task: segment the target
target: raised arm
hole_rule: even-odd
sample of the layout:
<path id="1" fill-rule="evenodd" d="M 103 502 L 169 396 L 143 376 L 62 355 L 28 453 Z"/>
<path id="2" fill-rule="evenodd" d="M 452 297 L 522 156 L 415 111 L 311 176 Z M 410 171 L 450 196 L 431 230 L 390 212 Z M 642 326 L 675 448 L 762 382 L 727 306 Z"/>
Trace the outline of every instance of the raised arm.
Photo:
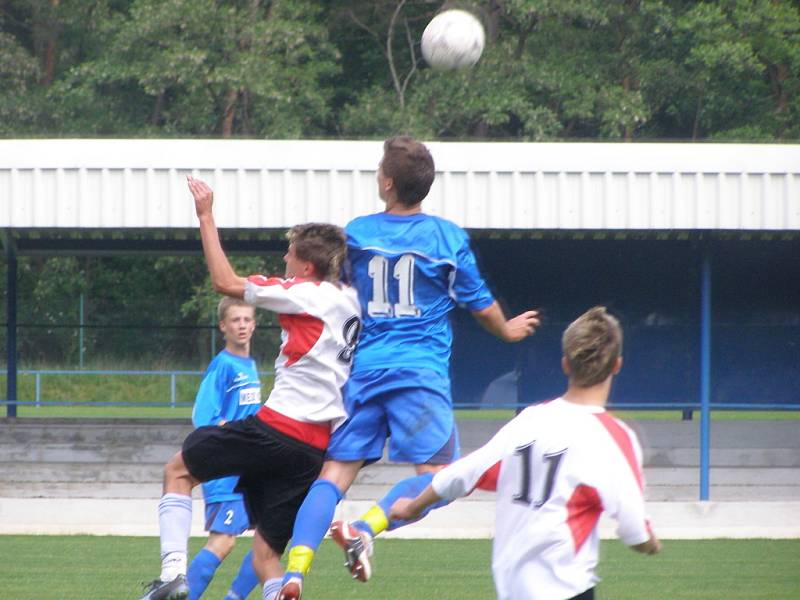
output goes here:
<path id="1" fill-rule="evenodd" d="M 481 310 L 473 311 L 472 315 L 482 327 L 498 338 L 506 342 L 513 343 L 519 342 L 533 334 L 540 323 L 537 310 L 526 311 L 510 319 L 506 319 L 502 309 L 495 300 L 491 305 Z"/>
<path id="2" fill-rule="evenodd" d="M 213 190 L 203 181 L 187 176 L 188 186 L 194 198 L 196 211 L 199 221 L 201 238 L 204 254 L 215 291 L 231 297 L 243 298 L 245 290 L 246 279 L 237 275 L 222 248 L 213 216 Z"/>

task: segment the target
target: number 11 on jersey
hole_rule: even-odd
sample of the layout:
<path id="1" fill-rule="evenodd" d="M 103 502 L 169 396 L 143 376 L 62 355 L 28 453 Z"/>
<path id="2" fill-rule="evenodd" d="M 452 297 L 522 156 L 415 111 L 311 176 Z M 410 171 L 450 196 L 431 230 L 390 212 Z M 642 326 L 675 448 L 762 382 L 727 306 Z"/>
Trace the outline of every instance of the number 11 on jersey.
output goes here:
<path id="1" fill-rule="evenodd" d="M 389 281 L 388 277 L 389 261 L 386 257 L 378 255 L 373 256 L 368 263 L 368 274 L 372 281 L 372 298 L 368 303 L 368 311 L 369 316 L 400 317 L 416 317 L 420 316 L 420 310 L 414 303 L 414 284 L 415 260 L 412 254 L 404 254 L 398 258 L 394 265 L 393 272 L 393 278 L 397 283 L 397 294 L 398 302 L 393 304 L 389 302 Z"/>

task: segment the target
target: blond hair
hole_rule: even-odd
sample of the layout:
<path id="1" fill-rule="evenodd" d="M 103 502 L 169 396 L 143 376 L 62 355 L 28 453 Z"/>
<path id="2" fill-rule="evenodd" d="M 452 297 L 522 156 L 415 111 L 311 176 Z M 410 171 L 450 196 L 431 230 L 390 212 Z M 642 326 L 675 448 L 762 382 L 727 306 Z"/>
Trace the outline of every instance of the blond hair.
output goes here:
<path id="1" fill-rule="evenodd" d="M 234 306 L 243 306 L 253 308 L 253 313 L 255 313 L 254 307 L 246 302 L 242 299 L 226 296 L 221 299 L 217 307 L 217 313 L 218 321 L 222 322 L 225 318 L 229 309 Z"/>
<path id="2" fill-rule="evenodd" d="M 622 330 L 617 319 L 606 311 L 606 307 L 598 306 L 587 311 L 568 326 L 562 337 L 562 352 L 570 367 L 570 382 L 579 387 L 590 387 L 604 381 L 614 370 L 617 359 L 621 356 L 623 339 Z"/>

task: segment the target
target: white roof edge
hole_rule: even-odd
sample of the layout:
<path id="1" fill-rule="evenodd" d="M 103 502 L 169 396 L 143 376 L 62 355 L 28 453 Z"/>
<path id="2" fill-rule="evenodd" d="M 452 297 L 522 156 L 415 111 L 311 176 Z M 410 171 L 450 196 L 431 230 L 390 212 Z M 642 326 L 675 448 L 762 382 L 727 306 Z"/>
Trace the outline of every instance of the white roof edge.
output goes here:
<path id="1" fill-rule="evenodd" d="M 38 140 L 0 140 L 0 168 L 32 169 L 109 168 L 198 170 L 221 169 L 329 170 L 376 170 L 382 151 L 382 141 L 257 140 L 69 139 L 42 139 Z M 439 171 L 512 172 L 660 172 L 707 173 L 800 173 L 800 144 L 657 143 L 653 142 L 613 143 L 427 142 Z"/>

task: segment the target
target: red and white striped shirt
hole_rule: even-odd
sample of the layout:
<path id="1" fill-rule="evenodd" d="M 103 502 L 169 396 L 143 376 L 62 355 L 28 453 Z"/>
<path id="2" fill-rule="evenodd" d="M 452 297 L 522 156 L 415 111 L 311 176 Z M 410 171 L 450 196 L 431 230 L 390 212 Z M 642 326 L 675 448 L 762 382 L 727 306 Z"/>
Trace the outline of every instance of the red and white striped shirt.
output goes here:
<path id="1" fill-rule="evenodd" d="M 597 524 L 604 511 L 618 522 L 618 536 L 627 545 L 641 544 L 650 538 L 650 530 L 645 511 L 641 448 L 633 431 L 600 407 L 575 404 L 560 399 L 527 408 L 498 432 L 486 445 L 437 473 L 432 482 L 435 492 L 444 498 L 453 499 L 468 494 L 489 469 L 499 461 L 500 467 L 497 483 L 497 500 L 492 567 L 498 598 L 502 600 L 562 600 L 579 594 L 595 585 L 599 542 Z"/>
<path id="2" fill-rule="evenodd" d="M 320 448 L 326 448 L 330 433 L 346 419 L 341 390 L 349 375 L 352 358 L 360 329 L 360 308 L 355 290 L 347 286 L 299 278 L 284 279 L 277 277 L 252 276 L 247 280 L 244 298 L 249 304 L 278 313 L 281 330 L 281 348 L 275 363 L 274 387 L 258 415 L 261 419 L 290 436 Z"/>

